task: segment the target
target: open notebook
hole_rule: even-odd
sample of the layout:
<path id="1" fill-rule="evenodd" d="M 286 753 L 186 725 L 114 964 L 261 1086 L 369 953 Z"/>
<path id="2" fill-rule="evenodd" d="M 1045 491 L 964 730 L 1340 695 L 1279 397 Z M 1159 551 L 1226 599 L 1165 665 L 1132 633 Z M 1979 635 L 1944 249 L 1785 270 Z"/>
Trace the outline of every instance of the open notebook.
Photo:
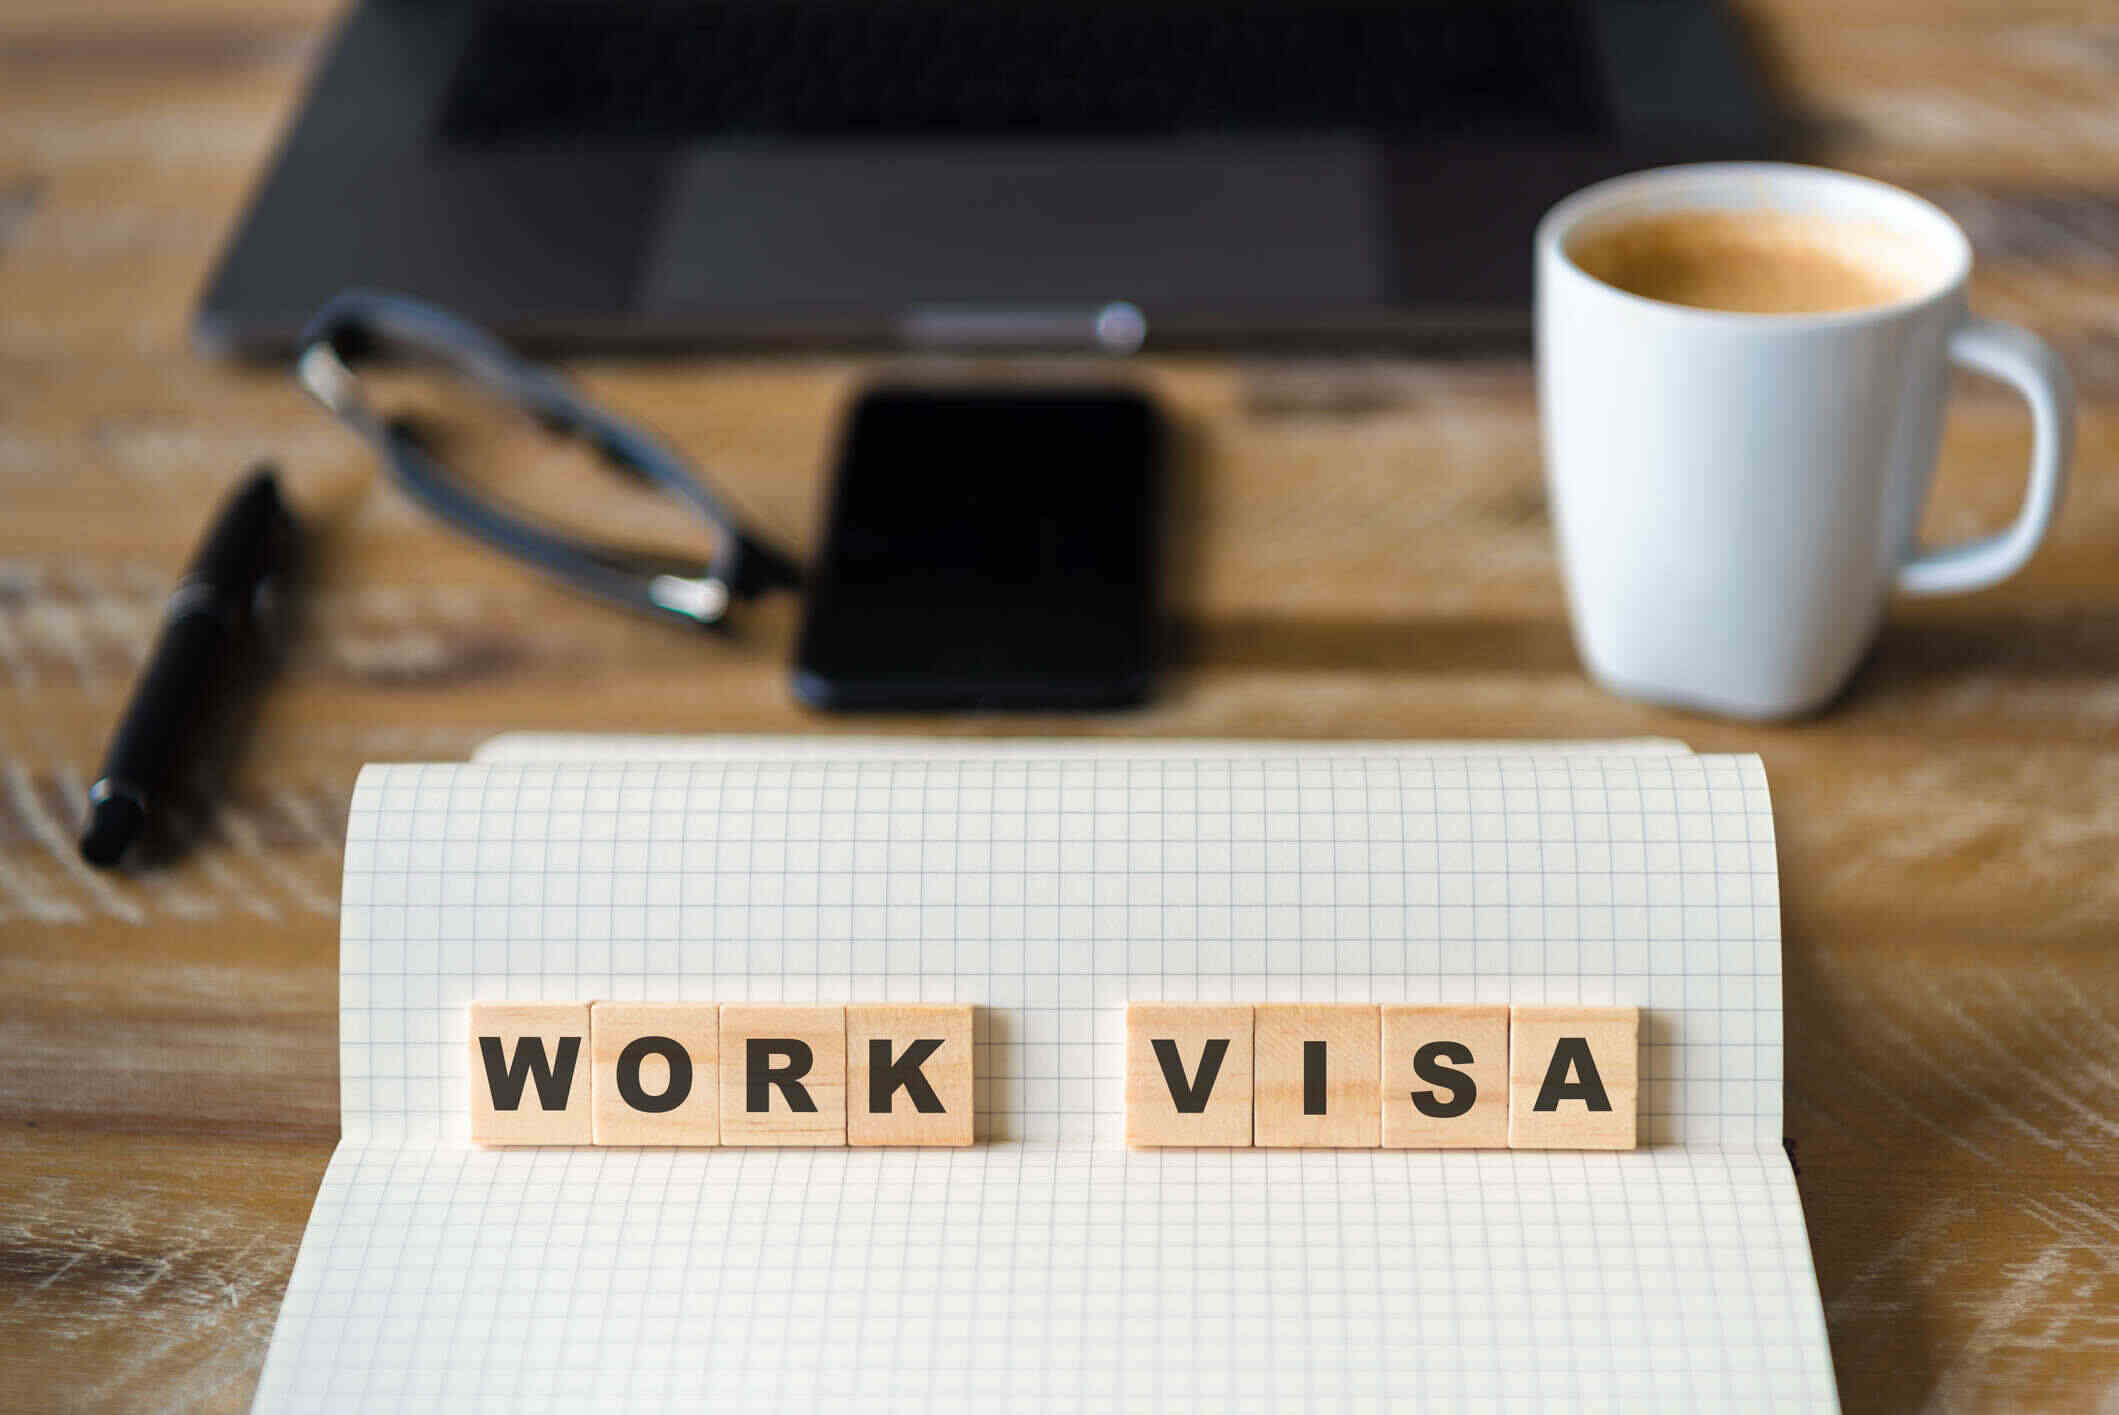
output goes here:
<path id="1" fill-rule="evenodd" d="M 1230 1410 L 1539 1407 L 1833 1408 L 1833 1373 L 1796 1190 L 1780 1141 L 1782 1060 L 1777 896 L 1771 811 L 1759 762 L 1655 744 L 1587 752 L 1215 743 L 1033 748 L 996 744 L 664 744 L 659 762 L 558 762 L 567 743 L 513 738 L 473 765 L 375 766 L 362 773 L 348 828 L 341 963 L 343 1137 L 315 1204 L 257 1394 L 260 1410 L 546 1408 Z M 1123 1004 L 1150 999 L 1636 1003 L 1643 1008 L 1641 1144 L 1637 1152 L 1129 1151 L 1122 1146 Z M 975 1002 L 980 1143 L 967 1150 L 476 1150 L 466 1142 L 465 1004 L 498 998 Z"/>

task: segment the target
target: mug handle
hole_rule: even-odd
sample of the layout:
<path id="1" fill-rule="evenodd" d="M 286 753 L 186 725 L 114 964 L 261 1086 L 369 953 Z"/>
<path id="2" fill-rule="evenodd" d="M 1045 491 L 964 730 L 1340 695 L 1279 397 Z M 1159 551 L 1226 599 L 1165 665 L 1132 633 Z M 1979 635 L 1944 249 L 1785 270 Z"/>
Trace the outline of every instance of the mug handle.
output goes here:
<path id="1" fill-rule="evenodd" d="M 2014 386 L 2029 404 L 2034 428 L 2030 480 L 2014 524 L 1997 534 L 1914 553 L 1899 567 L 1897 585 L 1912 596 L 1974 591 L 2006 580 L 2026 563 L 2048 532 L 2065 488 L 2074 435 L 2074 388 L 2065 366 L 2044 340 L 2024 329 L 1991 320 L 1969 318 L 1948 336 L 1948 354 L 1952 361 Z"/>

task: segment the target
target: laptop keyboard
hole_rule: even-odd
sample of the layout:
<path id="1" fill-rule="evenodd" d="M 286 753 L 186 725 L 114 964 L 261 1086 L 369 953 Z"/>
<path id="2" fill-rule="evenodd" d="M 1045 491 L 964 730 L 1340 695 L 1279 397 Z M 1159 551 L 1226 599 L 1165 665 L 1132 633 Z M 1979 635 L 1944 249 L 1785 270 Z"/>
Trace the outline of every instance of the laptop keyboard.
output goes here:
<path id="1" fill-rule="evenodd" d="M 441 135 L 455 143 L 488 144 L 585 137 L 691 139 L 714 136 L 1115 135 L 1352 130 L 1422 134 L 1581 134 L 1602 126 L 1598 92 L 1576 10 L 1553 0 L 1469 0 L 1400 4 L 1093 0 L 1044 5 L 982 0 L 504 0 L 490 9 L 466 50 L 441 111 Z"/>

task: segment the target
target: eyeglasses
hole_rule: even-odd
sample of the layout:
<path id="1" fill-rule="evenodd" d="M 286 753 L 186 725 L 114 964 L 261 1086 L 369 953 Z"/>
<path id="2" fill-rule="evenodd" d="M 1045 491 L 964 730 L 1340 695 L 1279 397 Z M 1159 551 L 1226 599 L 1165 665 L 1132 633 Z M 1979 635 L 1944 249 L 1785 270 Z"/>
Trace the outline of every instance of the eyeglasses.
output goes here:
<path id="1" fill-rule="evenodd" d="M 377 449 L 402 489 L 445 522 L 579 590 L 635 611 L 693 626 L 724 627 L 732 602 L 801 583 L 796 564 L 743 527 L 728 506 L 676 454 L 650 434 L 584 401 L 553 373 L 526 362 L 487 332 L 435 306 L 392 294 L 353 291 L 328 301 L 301 337 L 295 377 L 309 394 Z M 580 438 L 614 470 L 671 494 L 703 515 L 717 533 L 718 545 L 705 567 L 661 554 L 595 543 L 531 521 L 471 489 L 431 455 L 407 421 L 375 412 L 351 363 L 376 352 L 414 355 L 438 362 L 453 375 L 525 410 L 550 432 Z"/>

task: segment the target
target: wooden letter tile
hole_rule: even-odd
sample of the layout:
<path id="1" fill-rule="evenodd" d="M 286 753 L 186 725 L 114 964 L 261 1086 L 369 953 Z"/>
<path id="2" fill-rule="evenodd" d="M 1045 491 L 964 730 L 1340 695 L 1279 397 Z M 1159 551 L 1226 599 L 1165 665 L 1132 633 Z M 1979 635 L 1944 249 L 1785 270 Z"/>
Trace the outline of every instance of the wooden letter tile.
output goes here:
<path id="1" fill-rule="evenodd" d="M 1126 1017 L 1126 1143 L 1133 1147 L 1249 1147 L 1253 1136 L 1253 1009 L 1247 1005 L 1129 1002 Z"/>
<path id="2" fill-rule="evenodd" d="M 725 1003 L 720 1010 L 721 1144 L 732 1146 L 842 1146 L 846 1144 L 846 1020 L 844 1007 Z"/>
<path id="3" fill-rule="evenodd" d="M 1629 1007 L 1527 1006 L 1512 1008 L 1510 1023 L 1510 1147 L 1546 1149 L 1633 1149 L 1636 1144 L 1638 1092 L 1638 1009 Z"/>
<path id="4" fill-rule="evenodd" d="M 606 1146 L 713 1146 L 719 1142 L 718 1008 L 712 1004 L 672 1004 L 598 1001 L 591 1006 L 594 1144 Z"/>
<path id="5" fill-rule="evenodd" d="M 847 1144 L 854 1146 L 969 1146 L 974 1140 L 973 1008 L 969 1005 L 849 1005 L 845 1010 Z"/>
<path id="6" fill-rule="evenodd" d="M 586 1145 L 592 1143 L 589 1006 L 585 1003 L 495 1003 L 472 1003 L 468 1010 L 471 1139 L 481 1146 Z"/>
<path id="7" fill-rule="evenodd" d="M 1505 1148 L 1508 1144 L 1509 1008 L 1503 1005 L 1477 1006 L 1385 1005 L 1381 1010 L 1383 1096 L 1381 1139 L 1384 1148 Z"/>
<path id="8" fill-rule="evenodd" d="M 1380 1141 L 1380 1019 L 1377 1005 L 1261 1004 L 1254 1009 L 1254 1139 L 1258 1146 L 1312 1148 L 1374 1148 Z"/>

